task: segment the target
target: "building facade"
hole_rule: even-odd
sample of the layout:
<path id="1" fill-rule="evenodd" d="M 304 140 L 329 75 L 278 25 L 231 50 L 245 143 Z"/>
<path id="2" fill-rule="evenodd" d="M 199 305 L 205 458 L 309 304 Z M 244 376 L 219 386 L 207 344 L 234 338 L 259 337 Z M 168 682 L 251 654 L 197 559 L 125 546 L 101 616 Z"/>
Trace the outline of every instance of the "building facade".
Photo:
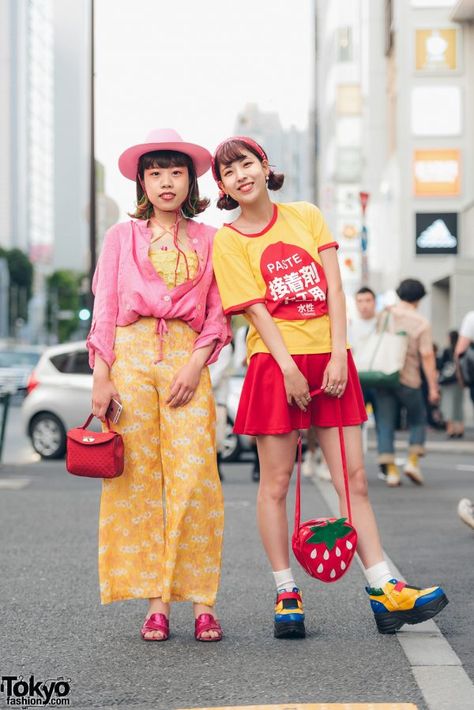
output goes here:
<path id="1" fill-rule="evenodd" d="M 0 214 L 0 244 L 8 248 L 19 248 L 27 252 L 33 260 L 48 261 L 53 239 L 54 205 L 54 151 L 53 147 L 54 125 L 53 13 L 52 0 L 0 0 L 1 56 L 0 63 L 0 93 L 2 101 L 2 119 L 0 131 L 0 141 L 2 158 L 0 172 L 1 209 Z"/>
<path id="2" fill-rule="evenodd" d="M 89 224 L 90 138 L 90 107 L 91 61 L 90 43 L 91 29 L 91 3 L 74 0 L 54 0 L 54 71 L 56 91 L 55 96 L 55 131 L 54 144 L 55 166 L 54 261 L 54 269 L 71 269 L 87 271 L 89 267 Z"/>
<path id="3" fill-rule="evenodd" d="M 401 278 L 418 277 L 426 284 L 430 295 L 422 307 L 433 322 L 435 339 L 442 344 L 447 330 L 458 326 L 464 312 L 473 306 L 468 288 L 474 277 L 474 162 L 473 157 L 474 81 L 474 48 L 473 25 L 469 23 L 469 3 L 446 0 L 388 0 L 384 3 L 371 3 L 367 0 L 316 2 L 318 88 L 317 93 L 320 201 L 340 243 L 344 280 L 352 291 L 364 281 L 381 293 L 391 292 Z M 367 201 L 364 214 L 362 195 Z"/>

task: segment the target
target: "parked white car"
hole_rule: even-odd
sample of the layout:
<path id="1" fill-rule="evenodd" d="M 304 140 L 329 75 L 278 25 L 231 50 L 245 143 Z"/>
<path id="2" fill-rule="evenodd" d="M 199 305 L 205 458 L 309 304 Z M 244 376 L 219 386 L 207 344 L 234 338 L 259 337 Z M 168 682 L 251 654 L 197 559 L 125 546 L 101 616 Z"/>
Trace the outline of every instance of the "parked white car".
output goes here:
<path id="1" fill-rule="evenodd" d="M 88 363 L 88 352 L 84 341 L 71 343 L 50 347 L 43 354 L 30 376 L 27 386 L 27 394 L 22 405 L 22 415 L 25 428 L 35 450 L 44 459 L 64 458 L 66 447 L 66 431 L 83 423 L 91 410 L 92 372 Z M 100 428 L 100 423 L 95 420 L 96 428 Z"/>
<path id="2" fill-rule="evenodd" d="M 92 373 L 88 363 L 88 354 L 85 341 L 81 341 L 50 347 L 44 353 L 30 376 L 27 387 L 28 393 L 22 404 L 22 416 L 25 429 L 35 451 L 44 459 L 55 459 L 64 457 L 66 449 L 66 432 L 84 422 L 91 411 Z M 229 379 L 227 398 L 227 423 L 221 461 L 229 462 L 239 460 L 241 453 L 250 448 L 250 438 L 233 434 L 232 430 L 243 381 L 243 374 L 234 374 Z M 101 423 L 93 419 L 92 428 L 99 429 Z"/>

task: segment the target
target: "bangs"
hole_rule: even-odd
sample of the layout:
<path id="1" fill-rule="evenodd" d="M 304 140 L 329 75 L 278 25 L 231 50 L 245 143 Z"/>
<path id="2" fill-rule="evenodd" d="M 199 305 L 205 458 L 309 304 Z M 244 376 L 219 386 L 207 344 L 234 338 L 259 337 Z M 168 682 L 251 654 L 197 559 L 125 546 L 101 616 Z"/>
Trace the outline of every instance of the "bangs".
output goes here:
<path id="1" fill-rule="evenodd" d="M 220 177 L 220 165 L 226 166 L 230 165 L 232 162 L 245 159 L 245 154 L 241 151 L 245 150 L 255 155 L 260 160 L 260 158 L 251 147 L 243 141 L 239 140 L 230 140 L 219 147 L 215 157 L 215 163 L 219 177 Z"/>
<path id="2" fill-rule="evenodd" d="M 144 154 L 140 157 L 139 166 L 139 172 L 142 174 L 144 170 L 158 167 L 161 168 L 166 169 L 170 167 L 188 167 L 188 169 L 193 168 L 193 163 L 189 156 L 181 152 L 164 150 L 165 151 L 155 151 Z"/>

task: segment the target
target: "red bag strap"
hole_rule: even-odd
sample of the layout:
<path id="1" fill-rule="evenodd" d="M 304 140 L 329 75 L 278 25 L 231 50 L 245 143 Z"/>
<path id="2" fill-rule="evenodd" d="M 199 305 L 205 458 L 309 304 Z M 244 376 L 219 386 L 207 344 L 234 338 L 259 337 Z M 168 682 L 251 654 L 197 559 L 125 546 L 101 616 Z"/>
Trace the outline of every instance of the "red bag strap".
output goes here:
<path id="1" fill-rule="evenodd" d="M 91 413 L 88 417 L 84 424 L 81 426 L 77 428 L 81 429 L 86 429 L 94 417 L 93 413 Z M 106 415 L 105 419 L 108 431 L 110 432 L 111 431 L 110 422 L 109 418 Z"/>
<path id="2" fill-rule="evenodd" d="M 336 401 L 338 424 L 338 430 L 344 481 L 345 492 L 348 517 L 348 521 L 352 526 L 352 516 L 349 485 L 346 454 L 343 430 L 341 406 L 339 398 Z M 298 439 L 297 477 L 296 485 L 295 506 L 295 512 L 294 535 L 300 527 L 300 512 L 301 504 L 300 500 L 302 451 L 302 439 L 300 433 Z M 323 393 L 323 389 L 318 389 L 309 393 L 313 397 Z"/>

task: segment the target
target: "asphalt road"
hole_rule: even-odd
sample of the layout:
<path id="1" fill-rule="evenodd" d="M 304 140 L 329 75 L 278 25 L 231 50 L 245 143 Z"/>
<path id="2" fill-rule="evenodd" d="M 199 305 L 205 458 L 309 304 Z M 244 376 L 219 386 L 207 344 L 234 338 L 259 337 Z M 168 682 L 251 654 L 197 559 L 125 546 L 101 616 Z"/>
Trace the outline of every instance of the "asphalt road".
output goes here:
<path id="1" fill-rule="evenodd" d="M 193 638 L 192 610 L 189 604 L 175 605 L 172 615 L 172 636 L 167 643 L 143 643 L 138 633 L 146 610 L 146 601 L 132 601 L 103 606 L 99 604 L 96 555 L 100 483 L 67 475 L 63 462 L 7 464 L 0 468 L 0 584 L 1 612 L 0 647 L 1 673 L 40 679 L 69 678 L 71 707 L 176 710 L 183 708 L 282 703 L 351 702 L 412 702 L 421 710 L 431 710 L 437 706 L 426 701 L 418 684 L 413 661 L 405 655 L 399 636 L 382 636 L 377 633 L 365 592 L 363 575 L 356 563 L 342 580 L 333 585 L 320 584 L 297 569 L 297 578 L 304 591 L 308 636 L 304 641 L 276 641 L 272 636 L 273 581 L 257 536 L 255 517 L 256 484 L 250 481 L 250 463 L 225 465 L 226 532 L 222 582 L 218 608 L 226 638 L 219 644 L 197 644 Z M 453 452 L 432 454 L 426 462 L 427 486 L 418 489 L 407 482 L 400 489 L 390 490 L 377 480 L 373 454 L 368 455 L 370 489 L 387 553 L 409 581 L 423 586 L 441 582 L 451 602 L 437 619 L 439 629 L 459 659 L 467 678 L 474 681 L 472 570 L 474 535 L 455 515 L 458 498 L 474 494 L 474 463 L 471 455 Z M 303 516 L 327 515 L 329 508 L 316 485 L 305 480 L 303 491 Z M 452 687 L 454 710 L 469 710 L 470 705 L 456 703 L 456 687 Z M 17 451 L 27 451 L 16 433 Z M 432 643 L 421 635 L 421 646 Z M 6 701 L 0 692 L 0 707 Z"/>

